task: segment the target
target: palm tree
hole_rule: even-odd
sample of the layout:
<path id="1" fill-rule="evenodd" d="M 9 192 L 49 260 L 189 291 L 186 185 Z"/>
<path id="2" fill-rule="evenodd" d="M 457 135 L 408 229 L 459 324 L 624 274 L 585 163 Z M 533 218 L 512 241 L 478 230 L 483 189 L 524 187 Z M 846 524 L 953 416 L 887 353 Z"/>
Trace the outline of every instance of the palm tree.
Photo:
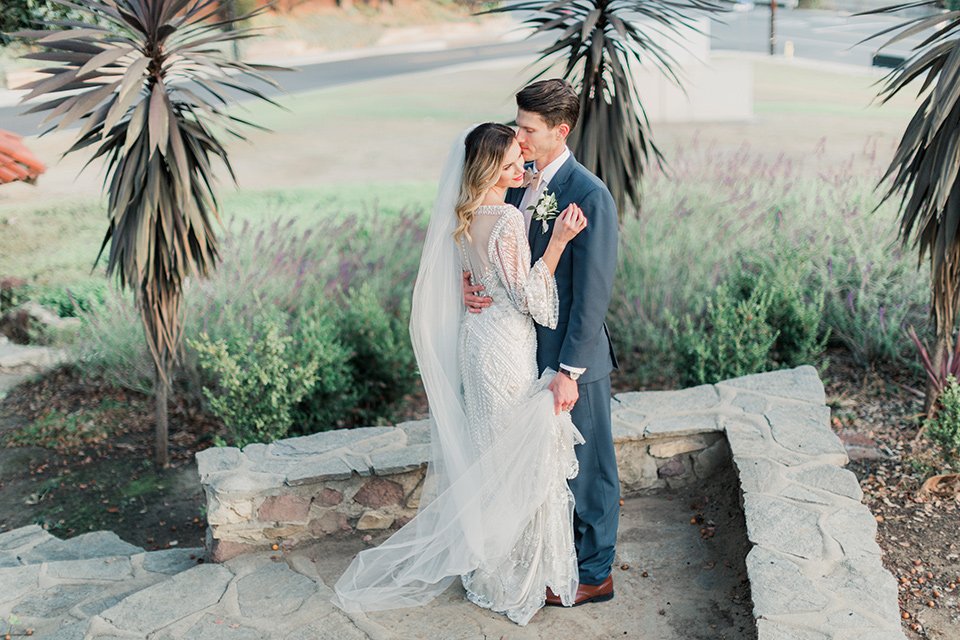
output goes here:
<path id="1" fill-rule="evenodd" d="M 485 13 L 515 12 L 532 13 L 521 22 L 535 28 L 531 36 L 546 32 L 558 34 L 554 43 L 541 50 L 537 62 L 553 60 L 552 64 L 531 79 L 541 78 L 559 64 L 563 65 L 562 77 L 572 82 L 580 94 L 581 123 L 570 136 L 569 142 L 577 159 L 607 184 L 622 215 L 628 200 L 639 210 L 642 176 L 651 160 L 662 166 L 663 155 L 652 140 L 649 124 L 633 79 L 632 68 L 651 63 L 680 86 L 676 61 L 660 43 L 661 38 L 681 39 L 685 30 L 697 31 L 693 15 L 699 12 L 712 13 L 726 10 L 712 0 L 527 0 L 493 9 Z"/>
<path id="2" fill-rule="evenodd" d="M 230 90 L 270 100 L 243 81 L 246 76 L 277 86 L 263 73 L 276 68 L 229 61 L 222 51 L 227 43 L 254 35 L 248 30 L 222 31 L 236 20 L 216 18 L 220 0 L 76 0 L 72 3 L 56 0 L 86 12 L 91 23 L 71 21 L 51 22 L 67 31 L 22 31 L 15 35 L 34 40 L 47 50 L 26 57 L 60 64 L 43 70 L 47 77 L 30 84 L 24 101 L 48 97 L 26 113 L 50 111 L 45 122 L 58 120 L 57 130 L 82 121 L 76 141 L 66 153 L 92 148 L 91 160 L 106 158 L 109 224 L 96 262 L 107 249 L 107 274 L 135 291 L 148 346 L 156 368 L 156 461 L 161 468 L 168 465 L 167 403 L 172 367 L 178 359 L 182 326 L 181 302 L 184 283 L 189 276 L 206 277 L 214 268 L 219 255 L 213 221 L 220 223 L 212 159 L 219 158 L 233 177 L 222 138 L 225 133 L 242 138 L 238 125 L 246 123 L 225 110 L 236 101 Z"/>
<path id="3" fill-rule="evenodd" d="M 941 372 L 945 354 L 950 347 L 960 301 L 960 125 L 960 42 L 955 35 L 960 25 L 960 11 L 916 18 L 875 34 L 873 38 L 892 34 L 880 49 L 930 29 L 935 31 L 913 49 L 911 56 L 889 74 L 878 97 L 883 104 L 920 77 L 924 78 L 918 95 L 925 95 L 906 129 L 881 184 L 892 177 L 883 197 L 884 201 L 900 194 L 899 238 L 903 245 L 911 245 L 919 252 L 918 265 L 928 256 L 931 264 L 931 317 L 936 331 L 930 369 Z M 903 9 L 935 4 L 934 0 L 886 7 L 858 15 L 894 13 Z M 925 410 L 929 413 L 937 398 L 937 381 L 930 379 L 926 387 Z"/>

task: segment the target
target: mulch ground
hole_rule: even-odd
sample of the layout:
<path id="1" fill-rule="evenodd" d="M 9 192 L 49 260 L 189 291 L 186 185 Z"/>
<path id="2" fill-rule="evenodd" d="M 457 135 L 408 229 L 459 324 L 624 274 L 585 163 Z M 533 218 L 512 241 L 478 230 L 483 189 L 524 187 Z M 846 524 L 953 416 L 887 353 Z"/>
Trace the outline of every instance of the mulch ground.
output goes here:
<path id="1" fill-rule="evenodd" d="M 0 439 L 49 419 L 52 413 L 79 417 L 75 423 L 108 424 L 107 433 L 95 431 L 87 442 L 58 450 L 52 446 L 0 447 L 0 532 L 38 521 L 62 538 L 91 529 L 110 529 L 128 541 L 148 549 L 203 545 L 205 502 L 196 477 L 194 453 L 211 445 L 215 434 L 223 435 L 223 425 L 203 412 L 197 402 L 180 393 L 170 407 L 170 469 L 158 470 L 151 465 L 154 421 L 153 401 L 144 395 L 106 385 L 101 381 L 81 378 L 73 369 L 65 368 L 16 388 L 0 405 Z M 893 368 L 864 369 L 840 351 L 829 353 L 829 364 L 822 374 L 835 430 L 847 440 L 879 452 L 881 457 L 851 461 L 849 468 L 855 472 L 865 493 L 864 502 L 878 519 L 878 541 L 884 553 L 883 562 L 900 583 L 900 604 L 904 631 L 910 639 L 960 640 L 960 499 L 923 495 L 919 489 L 926 478 L 949 470 L 938 448 L 923 437 L 917 439 L 922 401 L 908 389 L 923 386 L 915 372 Z M 406 419 L 423 417 L 423 395 L 409 397 L 402 417 Z"/>
<path id="2" fill-rule="evenodd" d="M 824 376 L 828 402 L 833 409 L 833 427 L 846 441 L 875 445 L 882 458 L 854 460 L 847 466 L 857 475 L 864 493 L 864 502 L 878 520 L 877 540 L 883 552 L 883 563 L 899 582 L 902 626 L 908 638 L 960 640 L 960 497 L 942 498 L 921 494 L 920 489 L 926 478 L 947 471 L 940 448 L 923 437 L 917 438 L 921 423 L 922 399 L 906 388 L 922 388 L 923 381 L 914 375 L 891 367 L 866 370 L 852 362 L 844 353 L 830 353 L 830 364 Z"/>

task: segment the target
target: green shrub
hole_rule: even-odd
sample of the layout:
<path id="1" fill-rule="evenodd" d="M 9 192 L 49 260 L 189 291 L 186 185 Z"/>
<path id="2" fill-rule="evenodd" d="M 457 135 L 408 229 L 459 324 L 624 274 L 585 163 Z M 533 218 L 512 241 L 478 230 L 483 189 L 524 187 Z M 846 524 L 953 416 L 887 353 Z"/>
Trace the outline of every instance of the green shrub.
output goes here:
<path id="1" fill-rule="evenodd" d="M 366 283 L 346 294 L 339 321 L 341 341 L 351 352 L 349 363 L 352 370 L 357 397 L 356 414 L 359 426 L 382 423 L 389 418 L 392 406 L 414 389 L 417 379 L 415 360 L 408 332 L 409 312 L 409 301 L 405 300 L 399 312 L 391 314 L 381 303 L 370 285 Z"/>
<path id="2" fill-rule="evenodd" d="M 735 271 L 731 279 L 740 300 L 749 300 L 755 291 L 765 289 L 770 301 L 765 320 L 767 324 L 777 335 L 771 354 L 772 366 L 794 367 L 805 364 L 815 364 L 823 352 L 830 334 L 830 329 L 820 330 L 825 297 L 825 291 L 811 287 L 806 281 L 812 269 L 810 257 L 800 252 L 782 247 L 777 247 L 772 252 L 741 257 L 741 267 Z"/>
<path id="3" fill-rule="evenodd" d="M 335 318 L 316 307 L 297 322 L 296 337 L 291 349 L 296 360 L 303 361 L 312 356 L 318 360 L 318 367 L 311 389 L 293 409 L 293 432 L 298 436 L 350 425 L 349 417 L 357 402 L 358 394 L 349 360 L 350 352 L 342 343 L 338 334 L 338 326 Z"/>
<path id="4" fill-rule="evenodd" d="M 91 311 L 95 305 L 103 303 L 108 297 L 110 288 L 107 282 L 102 280 L 87 280 L 63 287 L 39 287 L 31 288 L 28 295 L 30 299 L 50 309 L 60 317 L 78 317 L 85 312 Z"/>
<path id="5" fill-rule="evenodd" d="M 671 322 L 671 332 L 675 338 L 677 357 L 676 371 L 684 384 L 703 384 L 763 371 L 767 369 L 778 334 L 766 321 L 770 312 L 771 296 L 762 282 L 758 282 L 746 300 L 739 299 L 739 295 L 726 284 L 721 284 L 713 297 L 707 299 L 705 317 L 696 323 L 687 315 L 683 329 L 676 320 Z"/>
<path id="6" fill-rule="evenodd" d="M 291 346 L 295 340 L 293 336 L 284 335 L 286 328 L 278 313 L 265 313 L 257 317 L 248 331 L 237 330 L 229 341 L 223 340 L 214 341 L 204 332 L 197 341 L 191 341 L 189 345 L 197 351 L 200 368 L 213 375 L 217 381 L 215 391 L 205 387 L 203 391 L 214 413 L 221 418 L 232 434 L 234 446 L 242 447 L 252 442 L 269 442 L 286 436 L 293 422 L 293 409 L 315 385 L 320 360 L 315 354 L 305 354 Z M 297 358 L 306 355 L 305 359 Z"/>
<path id="7" fill-rule="evenodd" d="M 6 44 L 12 39 L 5 34 L 24 29 L 49 28 L 39 24 L 39 21 L 73 20 L 89 22 L 89 14 L 58 3 L 52 0 L 4 0 L 0 5 L 0 44 Z"/>
<path id="8" fill-rule="evenodd" d="M 947 384 L 939 398 L 937 411 L 933 417 L 925 422 L 928 436 L 940 445 L 947 459 L 952 459 L 960 456 L 960 384 L 954 376 L 950 375 L 947 380 Z"/>

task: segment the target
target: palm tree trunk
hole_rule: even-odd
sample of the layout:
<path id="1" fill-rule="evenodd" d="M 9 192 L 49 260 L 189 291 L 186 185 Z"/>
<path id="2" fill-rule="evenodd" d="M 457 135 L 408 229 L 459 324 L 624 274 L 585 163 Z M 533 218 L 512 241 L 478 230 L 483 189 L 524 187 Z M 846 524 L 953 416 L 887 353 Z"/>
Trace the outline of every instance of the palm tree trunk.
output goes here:
<path id="1" fill-rule="evenodd" d="M 163 469 L 169 466 L 168 439 L 168 385 L 165 381 L 169 379 L 169 371 L 164 376 L 157 368 L 155 390 L 156 408 L 155 451 L 155 461 L 158 468 Z"/>
<path id="2" fill-rule="evenodd" d="M 946 350 L 950 348 L 952 329 L 952 325 L 948 331 L 938 328 L 931 355 L 931 362 L 934 371 L 941 371 Z M 928 376 L 925 392 L 923 411 L 926 416 L 932 417 L 933 409 L 938 398 L 939 394 L 936 383 L 932 378 Z"/>

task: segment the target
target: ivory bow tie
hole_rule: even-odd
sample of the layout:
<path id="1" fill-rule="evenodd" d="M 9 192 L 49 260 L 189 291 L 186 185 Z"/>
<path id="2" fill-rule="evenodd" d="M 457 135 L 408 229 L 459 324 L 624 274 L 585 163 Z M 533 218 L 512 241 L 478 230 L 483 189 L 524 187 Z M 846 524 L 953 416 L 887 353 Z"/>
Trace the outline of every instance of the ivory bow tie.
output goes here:
<path id="1" fill-rule="evenodd" d="M 534 191 L 536 192 L 539 188 L 542 176 L 542 172 L 533 173 L 530 169 L 525 169 L 524 174 L 524 179 L 521 188 L 525 188 L 532 185 Z"/>

